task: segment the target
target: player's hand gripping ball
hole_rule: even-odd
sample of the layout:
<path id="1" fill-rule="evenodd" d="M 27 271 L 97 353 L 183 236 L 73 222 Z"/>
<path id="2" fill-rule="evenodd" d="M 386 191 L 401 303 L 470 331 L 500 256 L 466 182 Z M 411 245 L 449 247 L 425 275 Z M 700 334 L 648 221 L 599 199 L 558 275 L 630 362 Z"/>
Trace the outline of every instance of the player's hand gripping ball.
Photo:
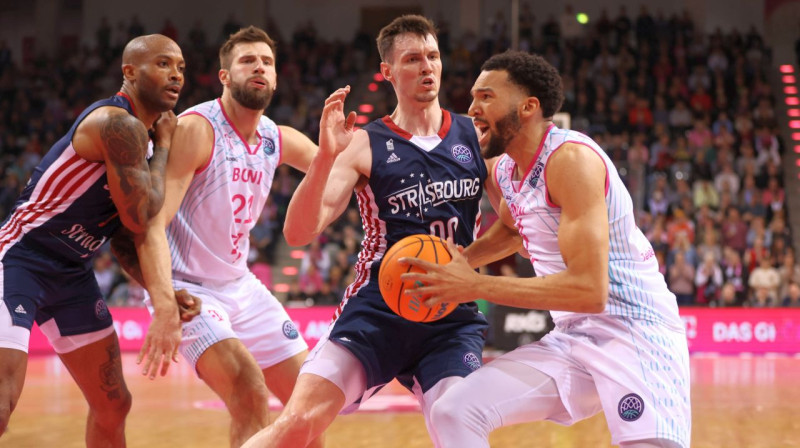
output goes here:
<path id="1" fill-rule="evenodd" d="M 425 260 L 432 263 L 443 264 L 450 262 L 451 256 L 444 241 L 436 236 L 419 234 L 406 237 L 400 240 L 389 249 L 383 258 L 379 273 L 379 288 L 384 300 L 391 310 L 402 317 L 415 322 L 430 322 L 438 320 L 446 316 L 457 307 L 457 303 L 440 303 L 431 308 L 422 303 L 428 296 L 413 296 L 404 293 L 408 285 L 399 277 L 404 273 L 411 272 L 425 272 L 420 269 L 406 264 L 401 264 L 397 261 L 404 257 L 413 257 Z"/>

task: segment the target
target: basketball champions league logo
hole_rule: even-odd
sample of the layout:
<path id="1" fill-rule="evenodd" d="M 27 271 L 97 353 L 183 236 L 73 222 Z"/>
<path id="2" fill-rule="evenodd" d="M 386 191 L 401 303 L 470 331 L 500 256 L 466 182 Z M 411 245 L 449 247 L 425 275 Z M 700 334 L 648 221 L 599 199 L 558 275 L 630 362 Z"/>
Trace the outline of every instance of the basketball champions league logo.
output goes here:
<path id="1" fill-rule="evenodd" d="M 476 198 L 480 191 L 481 183 L 480 178 L 453 179 L 438 181 L 426 176 L 425 172 L 417 173 L 412 172 L 400 179 L 401 189 L 387 196 L 387 201 L 391 207 L 390 212 L 395 215 L 402 214 L 408 217 L 415 216 L 421 220 L 425 220 L 425 213 L 431 209 L 445 203 Z"/>

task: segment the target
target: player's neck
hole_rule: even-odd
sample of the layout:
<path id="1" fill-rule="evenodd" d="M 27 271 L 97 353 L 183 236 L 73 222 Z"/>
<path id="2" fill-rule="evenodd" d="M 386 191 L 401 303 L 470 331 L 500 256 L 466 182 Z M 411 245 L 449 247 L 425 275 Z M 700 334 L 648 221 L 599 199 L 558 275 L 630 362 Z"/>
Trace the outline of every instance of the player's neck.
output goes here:
<path id="1" fill-rule="evenodd" d="M 397 126 L 415 136 L 429 136 L 436 135 L 439 131 L 443 123 L 443 113 L 440 105 L 437 99 L 423 105 L 419 103 L 399 104 L 390 117 Z"/>
<path id="2" fill-rule="evenodd" d="M 226 117 L 241 135 L 250 144 L 257 143 L 257 128 L 260 118 L 263 114 L 263 110 L 255 110 L 244 107 L 231 96 L 230 91 L 226 89 L 223 93 L 221 100 Z"/>
<path id="3" fill-rule="evenodd" d="M 145 126 L 148 129 L 152 129 L 156 120 L 160 116 L 160 112 L 152 111 L 148 108 L 145 105 L 139 98 L 135 90 L 125 83 L 120 90 L 120 91 L 131 103 L 134 114 Z"/>
<path id="4" fill-rule="evenodd" d="M 534 123 L 525 123 L 517 134 L 508 144 L 505 151 L 514 161 L 520 176 L 524 175 L 526 171 L 533 161 L 533 159 L 539 155 L 539 148 L 549 129 L 553 123 L 549 120 L 545 120 Z"/>

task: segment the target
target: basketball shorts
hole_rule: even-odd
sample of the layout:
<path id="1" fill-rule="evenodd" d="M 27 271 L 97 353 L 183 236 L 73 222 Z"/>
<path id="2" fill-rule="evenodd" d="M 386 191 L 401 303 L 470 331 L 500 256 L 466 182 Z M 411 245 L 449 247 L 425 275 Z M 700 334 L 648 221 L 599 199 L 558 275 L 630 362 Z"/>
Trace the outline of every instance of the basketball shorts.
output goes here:
<path id="1" fill-rule="evenodd" d="M 557 423 L 568 425 L 591 416 L 602 410 L 607 420 L 613 443 L 655 438 L 672 440 L 688 448 L 691 432 L 690 378 L 688 348 L 685 333 L 682 329 L 673 329 L 653 322 L 613 316 L 596 315 L 558 323 L 555 329 L 541 340 L 521 347 L 498 358 L 522 363 L 539 370 L 555 380 L 560 397 L 568 413 L 552 418 Z"/>
<path id="2" fill-rule="evenodd" d="M 327 372 L 314 366 L 316 354 L 325 344 L 334 343 L 347 349 L 359 360 L 365 371 L 367 390 L 374 392 L 395 378 L 409 390 L 419 387 L 424 394 L 442 379 L 453 376 L 464 377 L 481 366 L 487 321 L 474 304 L 462 305 L 441 320 L 429 323 L 418 323 L 407 320 L 393 313 L 381 298 L 376 282 L 370 282 L 345 302 L 340 314 L 329 328 L 328 333 L 315 347 L 300 373 L 313 373 L 329 379 L 338 376 L 340 372 Z M 361 401 L 365 400 L 369 394 L 365 394 Z"/>
<path id="3" fill-rule="evenodd" d="M 225 339 L 238 338 L 253 356 L 261 369 L 273 366 L 308 349 L 308 347 L 282 305 L 251 272 L 240 278 L 229 282 L 189 281 L 176 273 L 174 280 L 174 289 L 185 289 L 202 300 L 201 313 L 188 323 L 183 323 L 181 343 L 179 349 L 183 356 L 195 367 L 200 356 L 211 346 Z M 146 301 L 149 311 L 154 312 L 148 295 Z"/>
<path id="4" fill-rule="evenodd" d="M 0 265 L 0 347 L 28 351 L 31 328 L 36 321 L 57 353 L 66 353 L 100 340 L 114 332 L 112 317 L 101 294 L 93 272 L 90 266 L 64 263 L 30 250 L 15 246 L 6 253 Z"/>

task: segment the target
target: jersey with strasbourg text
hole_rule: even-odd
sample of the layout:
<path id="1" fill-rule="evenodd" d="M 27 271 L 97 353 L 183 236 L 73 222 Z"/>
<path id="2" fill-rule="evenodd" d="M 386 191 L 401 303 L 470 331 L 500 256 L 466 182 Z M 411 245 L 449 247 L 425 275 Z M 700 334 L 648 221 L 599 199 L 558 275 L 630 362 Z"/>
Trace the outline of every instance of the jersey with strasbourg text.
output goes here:
<path id="1" fill-rule="evenodd" d="M 480 202 L 487 173 L 485 164 L 481 156 L 474 127 L 470 119 L 443 110 L 443 125 L 436 136 L 420 137 L 414 136 L 396 126 L 388 116 L 367 125 L 364 129 L 368 133 L 372 156 L 371 172 L 369 182 L 357 195 L 358 203 L 365 233 L 355 270 L 356 280 L 346 291 L 344 303 L 362 287 L 371 281 L 377 282 L 377 270 L 385 251 L 402 238 L 414 234 L 431 234 L 446 238 L 451 237 L 458 244 L 466 246 L 472 242 L 480 227 Z"/>
<path id="2" fill-rule="evenodd" d="M 281 160 L 281 134 L 275 123 L 265 116 L 261 117 L 257 129 L 258 140 L 254 145 L 247 142 L 229 119 L 220 99 L 199 104 L 185 111 L 180 115 L 196 114 L 207 120 L 213 129 L 214 135 L 212 154 L 206 166 L 196 172 L 177 213 L 167 230 L 174 274 L 175 278 L 198 282 L 205 280 L 220 281 L 233 280 L 246 274 L 249 248 L 249 235 L 264 207 L 271 187 L 275 171 Z"/>
<path id="3" fill-rule="evenodd" d="M 595 141 L 579 132 L 561 129 L 551 125 L 544 137 L 530 165 L 524 174 L 508 155 L 501 156 L 495 167 L 495 178 L 529 254 L 537 275 L 548 275 L 564 271 L 566 267 L 559 248 L 558 233 L 562 210 L 550 200 L 546 184 L 548 159 L 566 143 L 586 146 L 600 156 L 606 167 L 605 199 L 607 207 L 609 232 L 609 287 L 607 304 L 604 314 L 647 320 L 682 328 L 675 296 L 669 291 L 650 243 L 635 223 L 632 200 L 613 163 Z M 551 311 L 555 322 L 573 317 L 578 313 Z"/>

